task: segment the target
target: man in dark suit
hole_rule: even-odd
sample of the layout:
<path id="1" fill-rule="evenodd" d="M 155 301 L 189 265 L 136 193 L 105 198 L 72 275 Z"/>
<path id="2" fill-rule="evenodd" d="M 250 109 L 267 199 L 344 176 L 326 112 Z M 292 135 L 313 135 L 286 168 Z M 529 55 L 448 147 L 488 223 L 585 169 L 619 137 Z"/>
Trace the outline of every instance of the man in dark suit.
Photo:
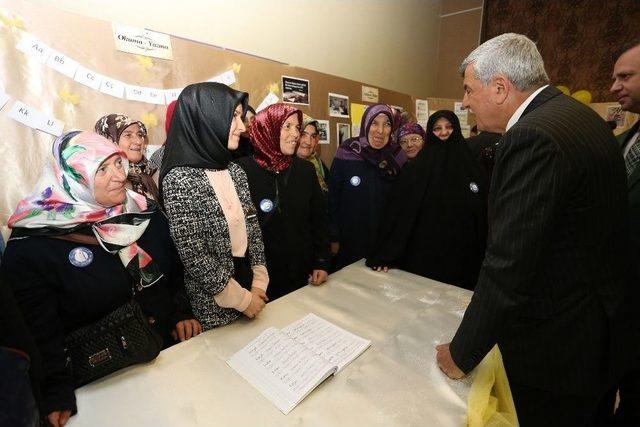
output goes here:
<path id="1" fill-rule="evenodd" d="M 628 364 L 627 340 L 620 336 L 626 329 L 629 285 L 624 276 L 624 256 L 626 215 L 626 182 L 623 162 L 613 136 L 605 122 L 592 110 L 550 86 L 542 59 L 534 43 L 523 35 L 504 34 L 482 44 L 466 58 L 460 69 L 464 79 L 464 106 L 475 111 L 479 129 L 504 134 L 498 147 L 489 198 L 489 237 L 487 250 L 473 298 L 451 343 L 437 346 L 439 367 L 451 378 L 460 378 L 473 369 L 497 343 L 501 351 L 521 426 L 588 426 L 594 422 L 599 402 Z"/>
<path id="2" fill-rule="evenodd" d="M 636 287 L 640 287 L 640 224 L 640 121 L 637 121 L 630 129 L 618 136 L 618 142 L 623 153 L 628 180 L 629 230 L 629 236 L 630 246 L 628 251 L 630 271 L 632 275 L 632 282 Z M 610 90 L 614 93 L 623 110 L 635 113 L 640 113 L 640 42 L 623 50 L 622 54 L 618 57 L 614 66 L 613 75 L 614 81 Z M 616 419 L 629 425 L 640 425 L 640 368 L 626 377 L 619 385 L 619 393 L 620 399 Z"/>

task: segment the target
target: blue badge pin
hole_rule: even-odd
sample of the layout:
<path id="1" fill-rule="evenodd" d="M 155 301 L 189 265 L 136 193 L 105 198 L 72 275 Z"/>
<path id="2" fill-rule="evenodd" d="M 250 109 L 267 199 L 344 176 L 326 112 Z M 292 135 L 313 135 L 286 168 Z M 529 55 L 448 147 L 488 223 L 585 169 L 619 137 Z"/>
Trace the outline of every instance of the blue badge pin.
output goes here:
<path id="1" fill-rule="evenodd" d="M 478 193 L 479 192 L 479 188 L 477 184 L 475 182 L 471 182 L 469 186 L 470 190 L 474 193 Z"/>
<path id="2" fill-rule="evenodd" d="M 264 199 L 260 201 L 260 209 L 265 213 L 271 212 L 273 210 L 274 206 L 274 204 L 272 200 L 268 199 Z"/>
<path id="3" fill-rule="evenodd" d="M 94 255 L 91 250 L 85 247 L 80 246 L 75 248 L 70 251 L 68 257 L 71 264 L 77 267 L 85 267 L 89 265 L 93 260 Z"/>
<path id="4" fill-rule="evenodd" d="M 350 184 L 355 187 L 359 186 L 361 183 L 361 178 L 358 176 L 352 176 L 350 179 Z"/>

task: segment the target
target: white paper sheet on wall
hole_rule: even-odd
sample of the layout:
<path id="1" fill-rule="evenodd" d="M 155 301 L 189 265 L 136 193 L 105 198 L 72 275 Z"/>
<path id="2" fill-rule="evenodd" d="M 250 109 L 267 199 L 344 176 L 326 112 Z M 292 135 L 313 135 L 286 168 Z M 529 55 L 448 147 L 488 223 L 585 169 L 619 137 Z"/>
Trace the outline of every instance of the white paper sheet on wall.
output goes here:
<path id="1" fill-rule="evenodd" d="M 216 82 L 224 84 L 229 86 L 236 82 L 236 79 L 235 74 L 233 70 L 229 70 L 208 80 L 210 82 Z"/>
<path id="2" fill-rule="evenodd" d="M 76 72 L 79 65 L 78 62 L 57 51 L 53 50 L 52 51 L 46 64 L 49 67 L 70 78 L 74 78 Z"/>
<path id="3" fill-rule="evenodd" d="M 108 78 L 104 78 L 101 84 L 100 89 L 101 92 L 118 98 L 124 98 L 125 84 L 118 80 Z"/>
<path id="4" fill-rule="evenodd" d="M 39 116 L 40 112 L 37 110 L 27 105 L 20 101 L 16 100 L 10 110 L 8 116 L 12 119 L 29 127 L 36 129 L 41 120 Z"/>
<path id="5" fill-rule="evenodd" d="M 13 105 L 8 115 L 11 118 L 31 128 L 43 131 L 56 137 L 62 134 L 64 127 L 64 122 L 44 114 L 38 110 L 18 100 Z"/>
<path id="6" fill-rule="evenodd" d="M 130 85 L 125 85 L 125 89 L 126 99 L 131 100 L 143 102 L 148 102 L 149 100 L 148 92 L 148 88 L 138 86 Z"/>
<path id="7" fill-rule="evenodd" d="M 45 65 L 52 51 L 52 49 L 34 36 L 28 33 L 23 33 L 23 37 L 16 47 L 17 49 L 30 56 L 35 58 Z"/>
<path id="8" fill-rule="evenodd" d="M 270 105 L 280 102 L 278 96 L 271 92 L 263 99 L 263 100 L 256 109 L 256 112 L 259 112 Z"/>
<path id="9" fill-rule="evenodd" d="M 76 71 L 74 79 L 77 82 L 91 88 L 95 90 L 99 90 L 103 78 L 100 74 L 81 65 L 79 65 Z"/>
<path id="10" fill-rule="evenodd" d="M 171 89 L 165 90 L 165 98 L 167 105 L 173 101 L 178 99 L 179 96 L 183 88 L 174 88 L 176 89 Z"/>
<path id="11" fill-rule="evenodd" d="M 418 123 L 425 129 L 426 129 L 427 124 L 429 116 L 428 100 L 416 99 L 416 118 Z"/>
<path id="12" fill-rule="evenodd" d="M 40 121 L 37 125 L 36 128 L 49 134 L 57 137 L 61 135 L 64 128 L 64 123 L 60 120 L 53 118 L 48 117 L 41 113 L 40 114 Z"/>
<path id="13" fill-rule="evenodd" d="M 148 102 L 158 105 L 165 105 L 165 97 L 164 90 L 159 89 L 147 88 Z"/>
<path id="14" fill-rule="evenodd" d="M 469 124 L 468 123 L 468 111 L 466 110 L 462 110 L 464 111 L 457 112 L 455 113 L 458 118 L 460 122 L 461 126 Z"/>

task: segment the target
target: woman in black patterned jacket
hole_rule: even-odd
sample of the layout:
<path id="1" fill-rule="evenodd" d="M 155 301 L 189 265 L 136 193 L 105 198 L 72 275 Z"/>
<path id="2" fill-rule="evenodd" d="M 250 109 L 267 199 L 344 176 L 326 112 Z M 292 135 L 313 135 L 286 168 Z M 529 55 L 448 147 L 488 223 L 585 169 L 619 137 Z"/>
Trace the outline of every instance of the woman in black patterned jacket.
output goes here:
<path id="1" fill-rule="evenodd" d="M 231 150 L 237 148 L 240 134 L 246 130 L 241 120 L 247 106 L 248 95 L 217 83 L 198 83 L 185 88 L 180 95 L 174 114 L 160 174 L 161 190 L 173 238 L 185 268 L 185 286 L 189 295 L 194 313 L 205 330 L 233 322 L 242 313 L 251 319 L 263 309 L 267 300 L 266 291 L 269 279 L 266 268 L 261 232 L 249 192 L 246 175 L 240 167 L 231 162 Z"/>

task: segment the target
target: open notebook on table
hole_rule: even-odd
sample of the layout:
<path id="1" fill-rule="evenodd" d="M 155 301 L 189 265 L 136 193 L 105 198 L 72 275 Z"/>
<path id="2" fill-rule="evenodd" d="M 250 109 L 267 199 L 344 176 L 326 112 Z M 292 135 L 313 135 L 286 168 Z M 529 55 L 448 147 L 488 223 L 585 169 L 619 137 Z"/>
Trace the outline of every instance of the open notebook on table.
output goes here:
<path id="1" fill-rule="evenodd" d="M 272 327 L 267 329 L 229 359 L 227 363 L 282 411 L 286 415 L 315 388 L 329 376 L 337 373 L 366 350 L 371 345 L 370 341 L 349 332 L 313 314 L 312 313 L 280 330 Z"/>

